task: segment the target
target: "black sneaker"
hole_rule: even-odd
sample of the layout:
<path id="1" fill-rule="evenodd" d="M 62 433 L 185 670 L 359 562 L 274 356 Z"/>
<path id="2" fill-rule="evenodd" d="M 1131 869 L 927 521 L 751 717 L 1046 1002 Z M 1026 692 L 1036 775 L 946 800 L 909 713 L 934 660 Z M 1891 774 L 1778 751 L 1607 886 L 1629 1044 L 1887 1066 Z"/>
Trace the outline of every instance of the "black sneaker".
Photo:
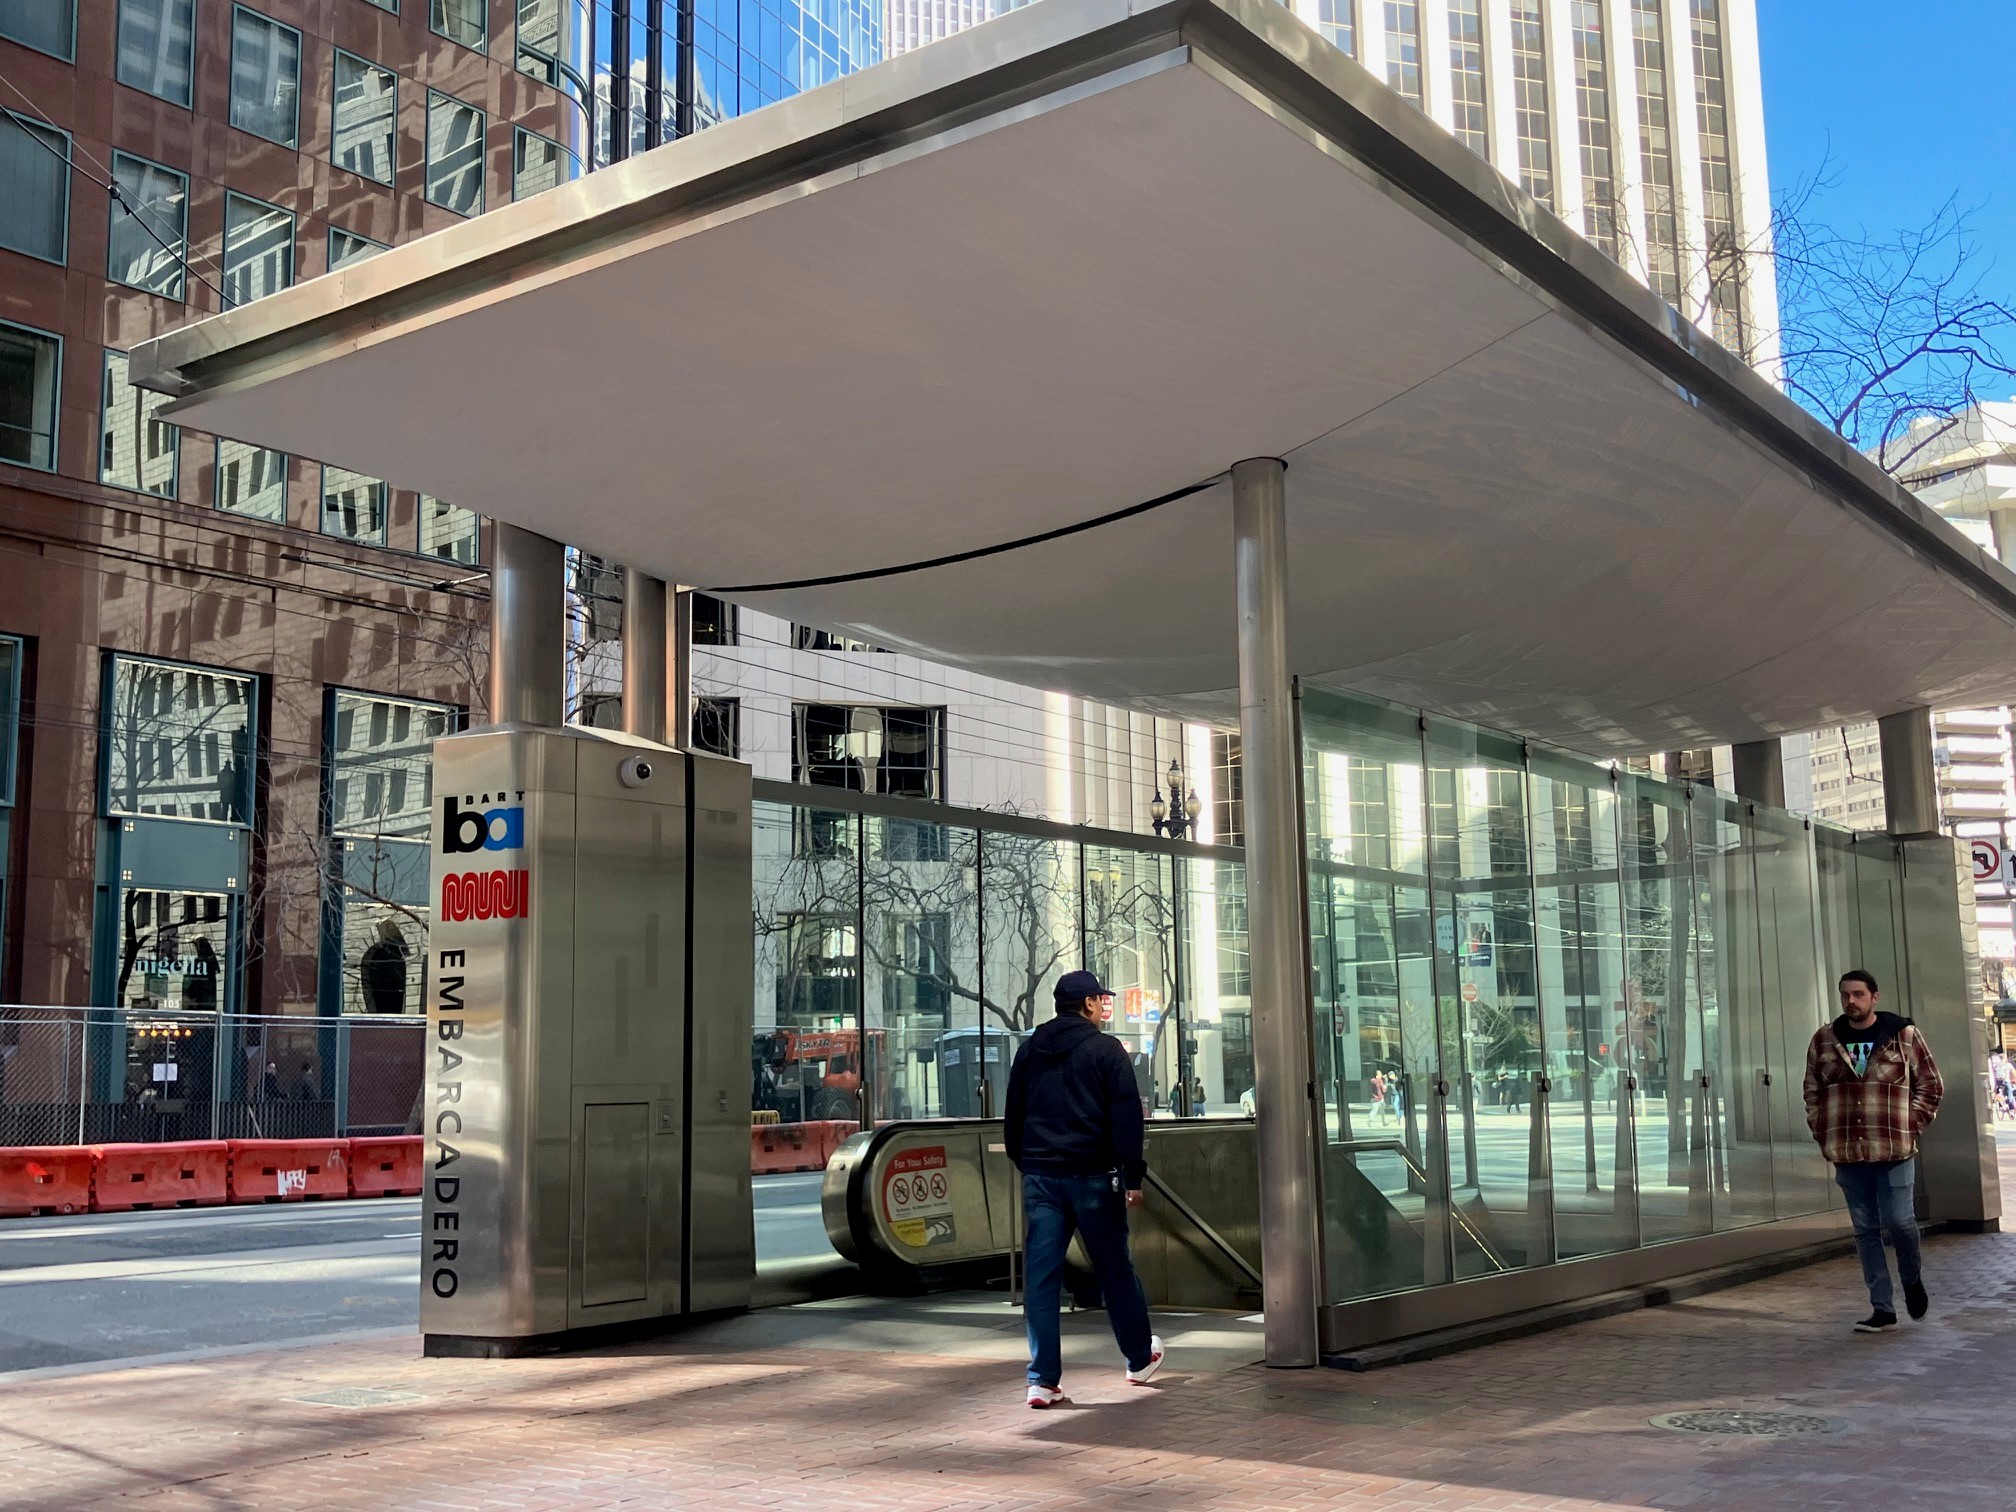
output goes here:
<path id="1" fill-rule="evenodd" d="M 1867 1319 L 1858 1322 L 1853 1326 L 1856 1333 L 1876 1333 L 1894 1331 L 1898 1326 L 1898 1320 L 1894 1312 L 1876 1309 Z"/>
<path id="2" fill-rule="evenodd" d="M 1905 1297 L 1908 1315 L 1914 1320 L 1924 1319 L 1929 1307 L 1929 1297 L 1923 1283 L 1911 1283 L 1905 1287 Z"/>

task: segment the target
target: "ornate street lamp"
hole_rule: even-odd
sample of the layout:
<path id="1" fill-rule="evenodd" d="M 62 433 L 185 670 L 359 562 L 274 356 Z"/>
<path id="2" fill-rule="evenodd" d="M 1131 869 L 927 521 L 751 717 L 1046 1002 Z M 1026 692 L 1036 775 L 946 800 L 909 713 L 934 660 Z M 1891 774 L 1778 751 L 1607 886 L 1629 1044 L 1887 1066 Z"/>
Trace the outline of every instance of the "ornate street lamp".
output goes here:
<path id="1" fill-rule="evenodd" d="M 1151 801 L 1150 810 L 1154 832 L 1172 839 L 1192 838 L 1202 805 L 1193 787 L 1186 790 L 1183 772 L 1178 759 L 1172 759 L 1166 775 L 1167 796 L 1166 801 L 1162 789 L 1157 788 Z"/>

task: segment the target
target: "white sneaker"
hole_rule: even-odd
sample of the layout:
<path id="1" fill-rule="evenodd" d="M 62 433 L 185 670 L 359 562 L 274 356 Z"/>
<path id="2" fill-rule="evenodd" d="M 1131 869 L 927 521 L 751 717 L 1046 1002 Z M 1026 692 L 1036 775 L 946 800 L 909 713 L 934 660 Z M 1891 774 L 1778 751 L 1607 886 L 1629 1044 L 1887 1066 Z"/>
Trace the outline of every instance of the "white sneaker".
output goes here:
<path id="1" fill-rule="evenodd" d="M 1059 1387 L 1049 1386 L 1033 1383 L 1028 1386 L 1027 1405 L 1032 1409 L 1045 1409 L 1055 1406 L 1068 1404 L 1069 1400 Z"/>
<path id="2" fill-rule="evenodd" d="M 1140 1369 L 1128 1369 L 1124 1378 L 1129 1384 L 1140 1385 L 1147 1383 L 1157 1372 L 1163 1363 L 1165 1356 L 1163 1343 L 1159 1336 L 1151 1336 L 1151 1359 Z"/>

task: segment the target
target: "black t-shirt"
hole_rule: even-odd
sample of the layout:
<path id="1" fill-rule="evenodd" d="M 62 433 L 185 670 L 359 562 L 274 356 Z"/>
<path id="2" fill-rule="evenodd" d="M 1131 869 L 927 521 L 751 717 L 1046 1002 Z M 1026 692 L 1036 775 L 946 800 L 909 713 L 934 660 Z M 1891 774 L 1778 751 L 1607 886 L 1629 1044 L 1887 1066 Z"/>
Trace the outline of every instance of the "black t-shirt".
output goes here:
<path id="1" fill-rule="evenodd" d="M 1873 1018 L 1866 1028 L 1856 1029 L 1844 1019 L 1836 1023 L 1835 1034 L 1857 1076 L 1866 1074 L 1868 1064 L 1881 1033 L 1881 1018 Z"/>

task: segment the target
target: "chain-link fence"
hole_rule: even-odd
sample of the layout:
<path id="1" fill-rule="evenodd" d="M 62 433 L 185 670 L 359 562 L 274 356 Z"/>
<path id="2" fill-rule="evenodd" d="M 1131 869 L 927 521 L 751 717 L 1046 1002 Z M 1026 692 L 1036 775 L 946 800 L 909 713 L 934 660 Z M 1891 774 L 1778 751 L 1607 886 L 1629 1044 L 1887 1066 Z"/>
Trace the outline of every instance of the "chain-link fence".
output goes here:
<path id="1" fill-rule="evenodd" d="M 121 1009 L 0 1006 L 0 1146 L 235 1138 L 339 1137 L 419 1132 L 425 1022 L 417 1017 L 232 1016 L 209 1013 L 139 1013 Z"/>

